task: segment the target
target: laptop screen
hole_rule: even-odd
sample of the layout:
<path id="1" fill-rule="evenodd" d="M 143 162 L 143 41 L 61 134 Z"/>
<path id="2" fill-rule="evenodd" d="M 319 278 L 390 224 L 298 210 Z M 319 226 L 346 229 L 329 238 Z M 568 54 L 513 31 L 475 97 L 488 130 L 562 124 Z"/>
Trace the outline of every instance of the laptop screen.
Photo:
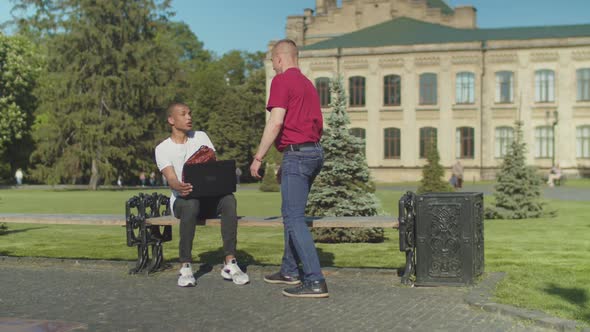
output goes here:
<path id="1" fill-rule="evenodd" d="M 183 168 L 183 178 L 185 183 L 190 183 L 194 186 L 192 192 L 184 198 L 192 198 L 211 197 L 222 196 L 236 191 L 236 165 L 235 160 L 226 160 L 224 161 L 213 161 L 205 163 L 195 164 L 185 164 Z"/>

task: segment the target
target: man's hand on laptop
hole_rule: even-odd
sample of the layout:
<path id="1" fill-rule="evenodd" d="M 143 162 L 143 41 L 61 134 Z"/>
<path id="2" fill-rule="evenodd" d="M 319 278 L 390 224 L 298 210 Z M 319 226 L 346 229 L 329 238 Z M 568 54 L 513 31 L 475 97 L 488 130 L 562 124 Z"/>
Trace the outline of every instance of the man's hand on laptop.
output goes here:
<path id="1" fill-rule="evenodd" d="M 177 182 L 175 185 L 171 185 L 171 188 L 177 191 L 181 196 L 185 196 L 187 195 L 191 192 L 193 187 L 192 184 L 188 183 L 181 182 Z"/>

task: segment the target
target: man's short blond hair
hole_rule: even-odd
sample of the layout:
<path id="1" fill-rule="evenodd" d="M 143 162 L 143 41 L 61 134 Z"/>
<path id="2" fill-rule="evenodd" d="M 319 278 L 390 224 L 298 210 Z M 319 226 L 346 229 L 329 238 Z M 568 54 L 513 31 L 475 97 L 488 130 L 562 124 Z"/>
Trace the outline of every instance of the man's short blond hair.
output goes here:
<path id="1" fill-rule="evenodd" d="M 273 47 L 273 53 L 286 53 L 294 57 L 298 57 L 298 48 L 296 44 L 293 40 L 289 39 L 282 39 L 277 42 Z"/>

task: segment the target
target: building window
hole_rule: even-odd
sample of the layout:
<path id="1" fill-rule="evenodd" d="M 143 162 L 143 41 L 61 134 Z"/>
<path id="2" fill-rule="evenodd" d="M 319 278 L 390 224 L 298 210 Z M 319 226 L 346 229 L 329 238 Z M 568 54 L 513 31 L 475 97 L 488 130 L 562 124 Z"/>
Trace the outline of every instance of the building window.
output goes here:
<path id="1" fill-rule="evenodd" d="M 497 127 L 495 130 L 495 158 L 503 158 L 507 154 L 514 139 L 514 129 L 510 127 Z"/>
<path id="2" fill-rule="evenodd" d="M 541 126 L 535 128 L 535 158 L 553 158 L 553 135 L 554 135 L 552 126 Z"/>
<path id="3" fill-rule="evenodd" d="M 553 70 L 543 69 L 545 70 L 539 70 L 535 72 L 535 102 L 554 102 L 555 99 L 554 90 L 555 79 Z"/>
<path id="4" fill-rule="evenodd" d="M 419 153 L 420 158 L 426 158 L 427 152 L 429 148 L 437 148 L 437 128 L 429 127 L 420 128 L 420 149 Z"/>
<path id="5" fill-rule="evenodd" d="M 590 68 L 577 69 L 577 101 L 590 101 Z"/>
<path id="6" fill-rule="evenodd" d="M 384 159 L 399 159 L 401 155 L 401 133 L 400 129 L 396 128 L 384 128 Z"/>
<path id="7" fill-rule="evenodd" d="M 474 158 L 474 128 L 468 127 L 459 127 L 456 131 L 456 139 L 457 157 L 464 159 L 470 159 Z"/>
<path id="8" fill-rule="evenodd" d="M 384 77 L 384 106 L 399 106 L 401 103 L 401 77 L 397 75 L 389 75 Z"/>
<path id="9" fill-rule="evenodd" d="M 324 108 L 329 107 L 331 100 L 330 83 L 330 79 L 325 77 L 321 77 L 316 79 L 315 83 L 319 98 L 321 107 Z"/>
<path id="10" fill-rule="evenodd" d="M 576 128 L 577 136 L 576 134 L 577 140 L 577 152 L 576 154 L 577 158 L 590 158 L 590 125 L 586 125 L 584 126 L 579 126 Z"/>
<path id="11" fill-rule="evenodd" d="M 360 76 L 349 77 L 349 103 L 351 107 L 360 107 L 365 106 L 365 78 Z"/>
<path id="12" fill-rule="evenodd" d="M 513 83 L 513 72 L 505 71 L 501 71 L 496 73 L 496 94 L 495 103 L 512 103 L 514 94 L 513 93 L 514 84 Z"/>
<path id="13" fill-rule="evenodd" d="M 425 73 L 420 75 L 420 105 L 437 105 L 437 75 L 433 73 Z"/>
<path id="14" fill-rule="evenodd" d="M 366 130 L 363 128 L 351 128 L 350 127 L 349 132 L 351 135 L 361 139 L 363 147 L 362 148 L 362 152 L 364 155 L 366 148 Z"/>
<path id="15" fill-rule="evenodd" d="M 474 97 L 475 93 L 475 75 L 470 72 L 461 72 L 456 74 L 456 104 L 471 104 L 475 103 Z"/>

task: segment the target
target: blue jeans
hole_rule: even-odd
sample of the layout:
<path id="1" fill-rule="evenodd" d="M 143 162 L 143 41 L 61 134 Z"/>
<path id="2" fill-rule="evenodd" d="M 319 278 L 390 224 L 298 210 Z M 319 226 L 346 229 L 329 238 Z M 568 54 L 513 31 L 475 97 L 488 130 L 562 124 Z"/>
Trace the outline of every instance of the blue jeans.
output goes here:
<path id="1" fill-rule="evenodd" d="M 299 151 L 284 151 L 281 169 L 281 178 L 282 212 L 284 227 L 284 253 L 281 266 L 281 274 L 288 276 L 298 276 L 298 262 L 303 264 L 304 280 L 314 281 L 325 280 L 321 270 L 318 255 L 310 232 L 305 221 L 305 210 L 310 189 L 315 178 L 321 170 L 323 163 L 323 151 L 321 147 L 306 147 Z"/>

